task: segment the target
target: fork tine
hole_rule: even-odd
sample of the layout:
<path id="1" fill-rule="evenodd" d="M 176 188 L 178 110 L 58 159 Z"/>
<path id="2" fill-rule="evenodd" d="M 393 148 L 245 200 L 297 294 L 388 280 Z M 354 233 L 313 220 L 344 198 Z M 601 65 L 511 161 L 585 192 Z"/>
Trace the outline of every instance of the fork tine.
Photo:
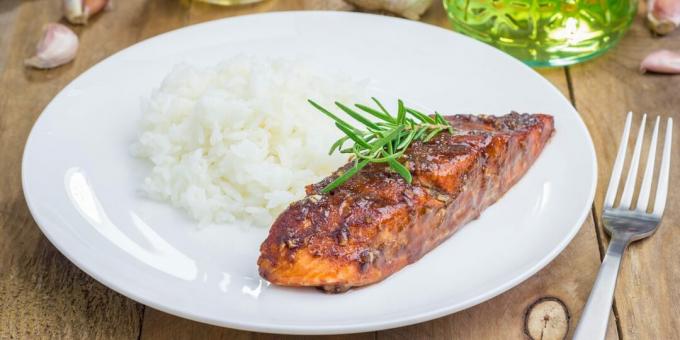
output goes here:
<path id="1" fill-rule="evenodd" d="M 628 143 L 629 134 L 632 118 L 632 112 L 629 112 L 626 119 L 624 130 L 622 134 L 616 159 L 612 171 L 604 203 L 604 208 L 612 208 L 615 199 L 618 186 L 620 179 Z"/>
<path id="2" fill-rule="evenodd" d="M 629 209 L 631 204 L 638 172 L 641 149 L 642 142 L 644 138 L 644 132 L 646 124 L 646 112 L 642 118 L 635 144 L 632 158 L 625 184 L 619 207 L 625 209 Z"/>
<path id="3" fill-rule="evenodd" d="M 672 128 L 673 122 L 672 118 L 668 118 L 662 158 L 658 183 L 657 188 L 653 214 L 659 217 L 661 217 L 665 207 L 668 188 L 668 181 L 670 169 L 671 148 L 672 138 Z"/>
<path id="4" fill-rule="evenodd" d="M 657 144 L 658 131 L 660 120 L 660 116 L 657 116 L 654 126 L 648 153 L 646 166 L 642 183 L 640 188 L 640 192 L 636 206 L 636 210 L 642 212 L 646 212 L 648 206 L 648 202 L 651 189 Z"/>

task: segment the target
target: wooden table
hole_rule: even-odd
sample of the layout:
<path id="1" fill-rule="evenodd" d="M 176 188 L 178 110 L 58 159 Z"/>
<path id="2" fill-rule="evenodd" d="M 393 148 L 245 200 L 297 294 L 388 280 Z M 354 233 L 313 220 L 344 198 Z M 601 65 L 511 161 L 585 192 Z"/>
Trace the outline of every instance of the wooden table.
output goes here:
<path id="1" fill-rule="evenodd" d="M 270 0 L 256 5 L 222 8 L 179 0 L 134 0 L 116 1 L 114 10 L 96 18 L 87 26 L 74 28 L 81 40 L 80 51 L 74 63 L 49 71 L 25 69 L 21 61 L 32 53 L 43 23 L 61 20 L 60 0 L 2 0 L 0 4 L 0 157 L 0 247 L 0 338 L 76 338 L 167 339 L 171 338 L 274 339 L 282 336 L 246 332 L 210 326 L 172 316 L 134 302 L 101 285 L 74 266 L 54 248 L 40 232 L 28 211 L 21 190 L 20 167 L 23 147 L 31 126 L 50 99 L 76 76 L 104 58 L 140 40 L 180 27 L 213 19 L 257 12 L 317 8 L 328 3 L 311 0 Z M 570 245 L 551 264 L 517 287 L 491 300 L 464 311 L 428 322 L 391 330 L 333 337 L 340 339 L 529 339 L 560 339 L 572 333 L 595 277 L 602 254 L 608 240 L 599 223 L 599 211 L 626 111 L 657 113 L 673 116 L 680 122 L 680 76 L 641 75 L 637 69 L 639 61 L 648 52 L 661 47 L 680 49 L 680 31 L 662 39 L 652 37 L 639 14 L 630 32 L 615 49 L 594 61 L 576 66 L 539 71 L 569 97 L 587 124 L 597 149 L 600 180 L 593 212 Z M 631 246 L 624 260 L 608 334 L 609 339 L 678 339 L 680 332 L 680 191 L 680 171 L 677 166 L 671 169 L 671 189 L 663 225 L 654 237 Z M 448 23 L 440 3 L 436 1 L 422 21 L 446 27 Z M 680 133 L 675 133 L 674 164 L 678 164 Z"/>

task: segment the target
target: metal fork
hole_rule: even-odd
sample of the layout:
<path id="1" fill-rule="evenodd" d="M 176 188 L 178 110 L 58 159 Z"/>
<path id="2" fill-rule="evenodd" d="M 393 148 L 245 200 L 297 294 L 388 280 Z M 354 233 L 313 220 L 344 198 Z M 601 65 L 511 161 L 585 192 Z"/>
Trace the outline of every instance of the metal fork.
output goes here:
<path id="1" fill-rule="evenodd" d="M 628 113 L 625 125 L 603 206 L 603 222 L 606 230 L 611 236 L 610 243 L 602 263 L 593 288 L 574 334 L 574 339 L 579 340 L 604 339 L 606 331 L 619 269 L 623 252 L 630 243 L 647 237 L 653 234 L 660 224 L 667 197 L 671 152 L 672 130 L 672 118 L 668 118 L 654 205 L 651 213 L 647 213 L 652 183 L 660 119 L 657 115 L 654 127 L 640 192 L 635 207 L 631 207 L 636 180 L 647 115 L 643 116 L 635 144 L 631 161 L 619 205 L 614 207 L 615 200 L 624 164 L 632 118 L 632 113 Z"/>

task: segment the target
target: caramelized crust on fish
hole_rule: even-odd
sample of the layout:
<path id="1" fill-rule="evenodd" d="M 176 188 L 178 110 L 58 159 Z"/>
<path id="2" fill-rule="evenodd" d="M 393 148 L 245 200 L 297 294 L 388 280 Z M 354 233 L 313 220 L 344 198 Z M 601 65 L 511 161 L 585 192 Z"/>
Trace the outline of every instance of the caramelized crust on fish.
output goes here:
<path id="1" fill-rule="evenodd" d="M 353 287 L 368 285 L 382 280 L 409 264 L 416 261 L 449 237 L 464 224 L 478 217 L 482 210 L 495 202 L 522 177 L 538 156 L 554 131 L 553 116 L 538 114 L 519 114 L 514 112 L 502 117 L 459 115 L 445 117 L 455 129 L 455 134 L 441 133 L 427 143 L 414 142 L 401 160 L 413 174 L 412 184 L 406 183 L 402 177 L 383 164 L 371 163 L 342 185 L 328 194 L 321 193 L 322 189 L 350 167 L 350 162 L 327 178 L 306 188 L 307 197 L 290 205 L 275 221 L 260 249 L 261 253 L 258 263 L 260 275 L 272 283 L 287 286 L 316 286 L 330 292 L 341 292 Z"/>

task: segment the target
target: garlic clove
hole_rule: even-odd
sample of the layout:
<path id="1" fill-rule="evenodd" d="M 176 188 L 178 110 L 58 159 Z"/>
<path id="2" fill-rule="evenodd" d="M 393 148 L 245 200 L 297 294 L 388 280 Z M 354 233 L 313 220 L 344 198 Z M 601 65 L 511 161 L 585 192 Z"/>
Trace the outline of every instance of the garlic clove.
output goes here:
<path id="1" fill-rule="evenodd" d="M 365 10 L 384 10 L 412 20 L 416 20 L 432 5 L 432 0 L 346 0 L 349 2 Z"/>
<path id="2" fill-rule="evenodd" d="M 680 74 L 680 53 L 674 52 L 667 50 L 660 50 L 652 53 L 645 57 L 641 63 L 640 68 L 641 72 L 650 72 L 670 74 Z"/>
<path id="3" fill-rule="evenodd" d="M 109 0 L 84 0 L 84 11 L 87 15 L 87 17 L 89 17 L 107 8 Z"/>
<path id="4" fill-rule="evenodd" d="M 354 9 L 354 6 L 344 0 L 302 0 L 303 8 L 310 10 L 317 10 L 340 11 L 350 11 Z"/>
<path id="5" fill-rule="evenodd" d="M 647 5 L 647 20 L 649 25 L 653 32 L 662 35 L 668 34 L 676 29 L 680 24 L 680 0 L 648 0 Z"/>
<path id="6" fill-rule="evenodd" d="M 89 18 L 99 12 L 105 9 L 110 9 L 111 5 L 109 0 L 63 0 L 63 7 L 65 15 L 68 21 L 74 24 L 86 24 Z"/>
<path id="7" fill-rule="evenodd" d="M 84 15 L 83 4 L 83 0 L 63 0 L 63 8 L 64 14 L 67 20 L 72 23 L 77 24 L 84 24 L 87 20 Z"/>
<path id="8" fill-rule="evenodd" d="M 53 68 L 67 63 L 74 59 L 78 48 L 78 38 L 75 33 L 65 26 L 57 23 L 51 23 L 46 25 L 43 31 L 43 35 L 36 48 L 36 55 L 24 61 L 25 65 L 37 68 L 44 69 Z"/>

